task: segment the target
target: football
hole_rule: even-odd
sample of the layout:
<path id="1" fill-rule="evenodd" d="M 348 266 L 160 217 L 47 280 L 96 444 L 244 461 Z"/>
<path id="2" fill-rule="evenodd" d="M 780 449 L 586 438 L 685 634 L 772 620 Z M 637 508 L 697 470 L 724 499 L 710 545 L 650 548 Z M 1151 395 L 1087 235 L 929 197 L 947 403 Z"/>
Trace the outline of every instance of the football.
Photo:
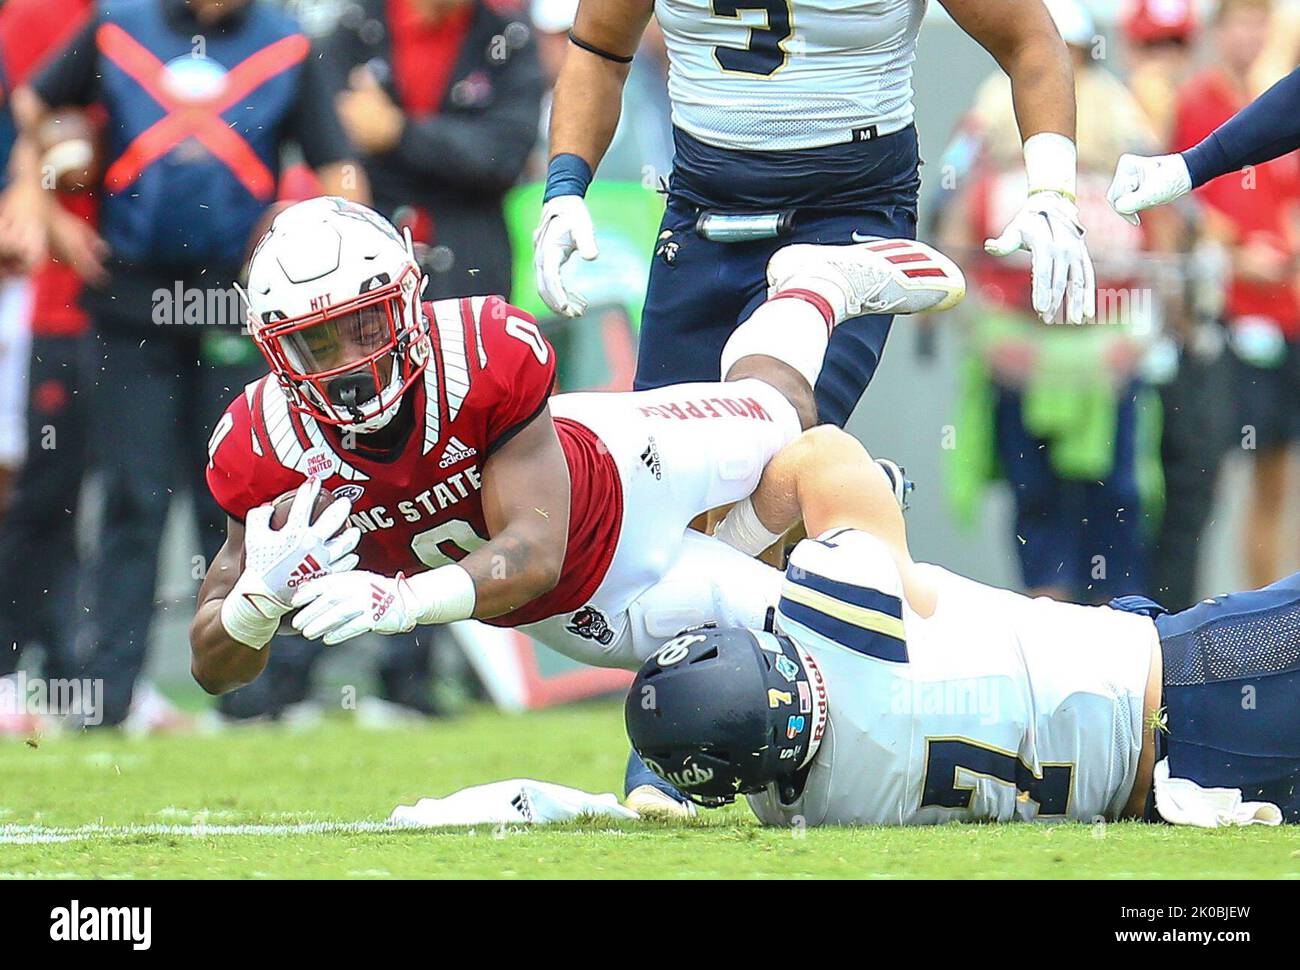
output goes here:
<path id="1" fill-rule="evenodd" d="M 297 489 L 286 492 L 273 501 L 273 510 L 270 522 L 271 528 L 280 529 L 286 524 Z M 334 496 L 330 489 L 322 487 L 316 498 L 310 517 L 310 522 L 315 522 L 324 511 L 334 500 Z"/>
<path id="2" fill-rule="evenodd" d="M 287 522 L 296 492 L 294 488 L 278 497 L 271 503 L 273 507 L 270 524 L 273 529 L 282 529 Z M 335 498 L 328 488 L 322 487 L 316 498 L 310 517 L 310 522 L 315 522 Z M 241 553 L 240 562 L 241 571 L 245 568 L 246 562 L 245 556 Z"/>

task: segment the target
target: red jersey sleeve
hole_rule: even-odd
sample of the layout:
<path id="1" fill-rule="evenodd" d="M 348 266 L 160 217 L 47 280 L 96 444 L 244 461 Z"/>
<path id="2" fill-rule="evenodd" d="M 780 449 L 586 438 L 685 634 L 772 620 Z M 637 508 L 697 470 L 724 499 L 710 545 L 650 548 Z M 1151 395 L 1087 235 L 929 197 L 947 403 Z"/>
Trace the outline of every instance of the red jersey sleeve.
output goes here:
<path id="1" fill-rule="evenodd" d="M 242 393 L 226 410 L 214 428 L 209 440 L 206 478 L 210 493 L 219 506 L 233 519 L 243 522 L 249 509 L 272 501 L 301 482 L 301 477 L 259 453 L 249 393 Z"/>
<path id="2" fill-rule="evenodd" d="M 494 402 L 485 422 L 489 454 L 540 413 L 548 401 L 555 379 L 555 352 L 530 314 L 509 304 L 499 297 L 491 297 L 484 303 L 479 313 L 476 339 L 480 341 L 482 373 L 494 390 Z"/>
<path id="3" fill-rule="evenodd" d="M 261 503 L 254 500 L 252 487 L 254 478 L 253 456 L 248 443 L 251 439 L 251 417 L 246 397 L 242 393 L 224 412 L 209 438 L 206 477 L 210 492 L 217 503 L 230 517 L 242 522 L 248 510 Z"/>

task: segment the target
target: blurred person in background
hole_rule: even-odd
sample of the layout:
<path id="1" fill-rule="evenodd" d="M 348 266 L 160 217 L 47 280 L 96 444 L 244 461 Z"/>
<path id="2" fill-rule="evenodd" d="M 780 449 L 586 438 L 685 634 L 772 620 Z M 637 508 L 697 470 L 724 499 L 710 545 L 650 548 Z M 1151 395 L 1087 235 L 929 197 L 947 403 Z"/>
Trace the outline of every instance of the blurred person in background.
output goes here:
<path id="1" fill-rule="evenodd" d="M 1144 236 L 1109 210 L 1104 197 L 1110 173 L 1122 152 L 1150 147 L 1156 141 L 1140 108 L 1121 82 L 1091 57 L 1097 33 L 1088 11 L 1074 0 L 1049 0 L 1048 7 L 1072 55 L 1078 111 L 1078 207 L 1083 221 L 1103 244 L 1092 251 L 1098 280 L 1098 315 L 1093 326 L 1043 322 L 1027 301 L 1029 267 L 990 259 L 977 245 L 1011 213 L 1026 189 L 1012 100 L 1006 77 L 996 73 L 984 83 L 944 157 L 943 177 L 952 190 L 943 207 L 941 237 L 950 250 L 970 253 L 964 264 L 980 303 L 970 330 L 971 354 L 964 369 L 964 389 L 953 449 L 953 496 L 966 517 L 974 514 L 985 480 L 1002 475 L 1012 487 L 1015 504 L 1015 537 L 1025 586 L 1033 593 L 1088 603 L 1144 588 L 1146 562 L 1143 512 L 1159 490 L 1148 399 L 1138 372 L 1152 326 L 1149 288 L 1142 281 Z"/>
<path id="2" fill-rule="evenodd" d="M 160 541 L 174 489 L 188 489 L 198 514 L 205 563 L 222 543 L 224 515 L 209 498 L 203 484 L 210 409 L 265 369 L 260 365 L 227 366 L 204 359 L 204 336 L 243 324 L 234 290 L 247 239 L 275 192 L 283 149 L 296 143 L 326 191 L 366 199 L 369 192 L 334 109 L 333 93 L 295 22 L 269 5 L 241 0 L 128 0 L 96 8 L 95 14 L 12 100 L 20 134 L 11 167 L 19 206 L 35 224 L 49 224 L 51 203 L 31 148 L 52 110 L 101 103 L 106 115 L 99 239 L 87 227 L 80 241 L 87 283 L 81 300 L 92 318 L 96 372 L 91 423 L 92 447 L 105 495 L 95 568 L 90 571 L 89 649 L 82 675 L 104 682 L 102 724 L 117 725 L 126 718 L 145 658 L 153 616 Z"/>
<path id="3" fill-rule="evenodd" d="M 1224 253 L 1219 243 L 1204 236 L 1199 207 L 1191 203 L 1170 209 L 1146 225 L 1150 247 L 1166 256 L 1161 289 L 1163 334 L 1152 356 L 1151 376 L 1161 395 L 1161 461 L 1165 484 L 1165 503 L 1151 549 L 1151 594 L 1173 610 L 1189 608 L 1199 597 L 1201 542 L 1213 504 L 1221 463 L 1232 432 L 1231 372 L 1221 325 Z M 1131 66 L 1128 83 L 1162 145 L 1170 144 L 1179 112 L 1180 90 L 1194 69 L 1194 48 L 1200 29 L 1192 0 L 1132 0 L 1121 21 L 1127 63 Z"/>
<path id="4" fill-rule="evenodd" d="M 543 84 L 537 49 L 525 20 L 480 0 L 361 0 L 345 9 L 325 43 L 327 64 L 339 88 L 338 110 L 346 130 L 360 152 L 371 184 L 375 208 L 400 227 L 409 228 L 429 279 L 426 300 L 465 295 L 511 295 L 512 253 L 502 209 L 503 196 L 520 177 L 535 141 Z"/>
<path id="5" fill-rule="evenodd" d="M 643 35 L 636 56 L 631 64 L 623 93 L 623 111 L 600 167 L 602 180 L 638 182 L 655 190 L 665 183 L 671 170 L 673 151 L 671 113 L 667 90 L 668 63 L 663 34 L 653 17 Z M 553 90 L 571 45 L 568 38 L 578 7 L 578 0 L 533 0 L 530 10 L 538 40 L 547 92 L 542 104 L 541 123 L 534 162 L 530 167 L 537 178 L 545 179 Z"/>
<path id="6" fill-rule="evenodd" d="M 1236 441 L 1252 459 L 1252 483 L 1242 537 L 1247 579 L 1252 587 L 1272 582 L 1292 561 L 1285 522 L 1297 503 L 1289 449 L 1300 436 L 1300 296 L 1296 242 L 1300 197 L 1300 156 L 1293 153 L 1208 182 L 1192 196 L 1203 204 L 1205 234 L 1228 248 L 1230 272 L 1223 311 L 1232 351 Z M 1252 100 L 1252 71 L 1268 39 L 1272 22 L 1270 0 L 1221 0 L 1212 21 L 1212 63 L 1192 77 L 1180 91 L 1171 149 L 1184 152 L 1197 144 Z"/>
<path id="7" fill-rule="evenodd" d="M 0 610 L 0 676 L 17 670 L 25 647 L 38 642 L 44 649 L 44 673 L 47 678 L 71 678 L 77 674 L 72 643 L 76 613 L 67 606 L 75 600 L 78 576 L 75 524 L 86 461 L 88 355 L 87 316 L 77 303 L 83 272 L 93 275 L 93 266 L 80 262 L 77 240 L 95 238 L 78 223 L 93 225 L 97 205 L 91 183 L 94 173 L 81 167 L 94 146 L 83 137 L 96 135 L 94 118 L 79 126 L 75 115 L 48 120 L 42 141 L 50 145 L 41 159 L 57 194 L 48 211 L 48 256 L 40 260 L 31 275 L 30 354 L 5 364 L 4 391 L 17 399 L 18 444 L 25 444 L 25 460 L 16 477 L 9 511 L 0 524 Z M 0 10 L 0 63 L 11 86 L 23 84 L 52 51 L 58 50 L 90 17 L 92 0 L 8 0 Z M 9 201 L 0 197 L 0 211 Z"/>
<path id="8" fill-rule="evenodd" d="M 1272 16 L 1264 46 L 1249 72 L 1248 83 L 1253 97 L 1260 94 L 1297 67 L 1300 62 L 1300 0 L 1276 0 L 1271 4 Z"/>
<path id="9" fill-rule="evenodd" d="M 1168 141 L 1174 125 L 1178 88 L 1188 77 L 1194 66 L 1194 47 L 1198 26 L 1194 0 L 1129 0 L 1120 21 L 1128 68 L 1127 85 L 1132 95 L 1142 107 L 1160 144 Z"/>

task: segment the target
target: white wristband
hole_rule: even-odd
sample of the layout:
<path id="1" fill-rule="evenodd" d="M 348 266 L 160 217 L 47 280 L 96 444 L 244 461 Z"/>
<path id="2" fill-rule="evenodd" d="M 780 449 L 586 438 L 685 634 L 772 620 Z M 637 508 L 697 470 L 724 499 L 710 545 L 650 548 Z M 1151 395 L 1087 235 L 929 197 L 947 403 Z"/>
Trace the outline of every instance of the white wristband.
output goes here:
<path id="1" fill-rule="evenodd" d="M 766 528 L 758 517 L 750 497 L 747 497 L 734 505 L 714 532 L 714 537 L 750 556 L 759 554 L 779 541 L 783 533 L 773 533 Z"/>
<path id="2" fill-rule="evenodd" d="M 244 596 L 242 591 L 237 584 L 223 600 L 220 615 L 222 625 L 228 635 L 234 640 L 256 650 L 262 650 L 276 633 L 281 619 L 280 615 L 266 616 L 254 606 L 251 600 Z"/>
<path id="3" fill-rule="evenodd" d="M 476 604 L 476 592 L 473 580 L 469 573 L 458 564 L 453 563 L 425 572 L 416 574 L 403 580 L 415 599 L 414 613 L 417 624 L 447 623 L 471 618 Z"/>
<path id="4" fill-rule="evenodd" d="M 1030 137 L 1023 143 L 1023 154 L 1030 193 L 1042 191 L 1053 191 L 1061 193 L 1074 200 L 1076 195 L 1077 151 L 1075 143 L 1064 135 L 1051 132 L 1041 132 Z"/>

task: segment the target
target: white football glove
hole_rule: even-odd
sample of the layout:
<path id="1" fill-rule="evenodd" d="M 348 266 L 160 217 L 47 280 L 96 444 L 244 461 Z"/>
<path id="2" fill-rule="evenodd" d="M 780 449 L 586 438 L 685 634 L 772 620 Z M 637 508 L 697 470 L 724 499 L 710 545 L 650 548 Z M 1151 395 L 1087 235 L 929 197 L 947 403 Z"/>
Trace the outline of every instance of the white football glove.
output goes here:
<path id="1" fill-rule="evenodd" d="M 1031 193 L 998 238 L 985 240 L 984 249 L 988 254 L 1004 257 L 1021 250 L 1030 252 L 1032 267 L 1032 304 L 1035 311 L 1049 323 L 1066 297 L 1066 318 L 1074 325 L 1096 316 L 1095 276 L 1075 203 L 1058 191 L 1044 190 Z"/>
<path id="2" fill-rule="evenodd" d="M 353 569 L 359 561 L 354 551 L 362 534 L 353 526 L 334 537 L 350 515 L 351 503 L 346 497 L 334 500 L 312 524 L 309 519 L 321 486 L 320 479 L 310 478 L 297 489 L 285 525 L 277 530 L 270 525 L 274 505 L 266 504 L 249 510 L 244 531 L 245 568 L 222 604 L 221 618 L 225 629 L 233 639 L 260 650 L 274 634 L 280 619 L 292 609 L 291 602 L 296 591 L 310 580 Z"/>
<path id="3" fill-rule="evenodd" d="M 400 573 L 394 578 L 367 571 L 355 571 L 325 576 L 299 589 L 292 598 L 292 607 L 298 610 L 291 623 L 308 639 L 323 639 L 325 644 L 334 645 L 368 632 L 389 635 L 408 632 L 418 624 L 442 623 L 465 619 L 471 616 L 477 599 L 472 578 L 465 569 L 454 563 L 408 577 Z"/>
<path id="4" fill-rule="evenodd" d="M 405 633 L 415 628 L 418 605 L 404 576 L 400 573 L 394 578 L 367 571 L 354 571 L 334 576 L 327 576 L 298 591 L 292 601 L 299 610 L 292 620 L 292 625 L 310 640 L 323 639 L 325 644 L 333 645 L 368 632 L 387 634 Z"/>
<path id="5" fill-rule="evenodd" d="M 1107 193 L 1107 199 L 1114 211 L 1133 225 L 1139 225 L 1137 213 L 1145 209 L 1171 202 L 1188 193 L 1192 187 L 1190 174 L 1183 156 L 1176 154 L 1148 157 L 1126 154 L 1119 158 L 1113 179 Z"/>
<path id="6" fill-rule="evenodd" d="M 552 311 L 572 318 L 581 315 L 586 310 L 586 300 L 579 294 L 565 289 L 561 269 L 575 250 L 587 261 L 595 260 L 598 255 L 594 227 L 584 200 L 575 194 L 554 197 L 544 204 L 540 221 L 534 235 L 534 264 L 539 295 Z"/>

